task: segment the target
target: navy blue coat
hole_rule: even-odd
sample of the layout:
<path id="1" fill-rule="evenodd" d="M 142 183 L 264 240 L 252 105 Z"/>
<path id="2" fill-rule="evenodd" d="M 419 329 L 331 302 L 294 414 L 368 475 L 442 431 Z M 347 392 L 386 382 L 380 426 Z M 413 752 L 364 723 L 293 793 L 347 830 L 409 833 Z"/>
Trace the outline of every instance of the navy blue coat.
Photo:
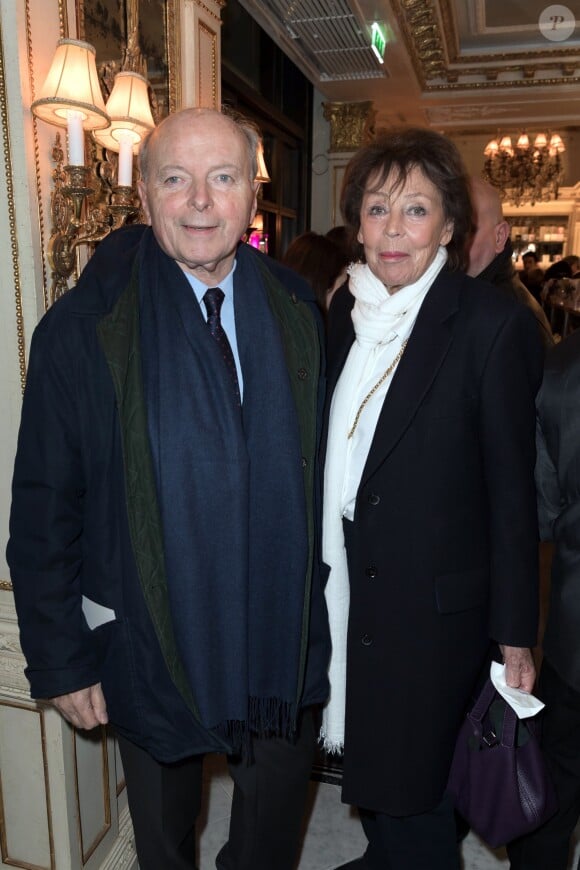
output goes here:
<path id="1" fill-rule="evenodd" d="M 171 679 L 143 596 L 129 534 L 120 426 L 111 374 L 97 336 L 96 325 L 112 309 L 129 282 L 144 226 L 133 226 L 117 231 L 100 245 L 75 288 L 56 303 L 40 322 L 33 336 L 14 475 L 10 535 L 7 552 L 32 698 L 51 698 L 102 682 L 110 721 L 118 731 L 163 762 L 202 752 L 228 749 L 222 741 L 200 726 Z M 315 555 L 310 628 L 302 706 L 323 701 L 327 694 L 328 630 L 320 565 Z M 267 258 L 262 258 L 279 281 L 317 312 L 313 294 L 299 276 Z M 113 610 L 116 617 L 91 631 L 82 612 L 82 596 Z M 319 383 L 319 422 L 324 395 Z"/>

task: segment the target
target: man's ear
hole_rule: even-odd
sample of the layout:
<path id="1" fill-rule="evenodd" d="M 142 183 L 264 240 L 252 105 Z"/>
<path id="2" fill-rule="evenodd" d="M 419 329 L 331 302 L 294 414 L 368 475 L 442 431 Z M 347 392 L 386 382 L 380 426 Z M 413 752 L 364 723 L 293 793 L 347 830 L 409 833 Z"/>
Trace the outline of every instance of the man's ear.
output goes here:
<path id="1" fill-rule="evenodd" d="M 147 223 L 151 226 L 151 218 L 147 194 L 146 185 L 142 179 L 138 179 L 137 184 L 137 188 L 143 212 L 145 216 Z"/>
<path id="2" fill-rule="evenodd" d="M 510 236 L 511 229 L 507 221 L 503 221 L 496 225 L 495 232 L 495 243 L 496 245 L 495 250 L 497 254 L 504 250 L 507 240 Z"/>

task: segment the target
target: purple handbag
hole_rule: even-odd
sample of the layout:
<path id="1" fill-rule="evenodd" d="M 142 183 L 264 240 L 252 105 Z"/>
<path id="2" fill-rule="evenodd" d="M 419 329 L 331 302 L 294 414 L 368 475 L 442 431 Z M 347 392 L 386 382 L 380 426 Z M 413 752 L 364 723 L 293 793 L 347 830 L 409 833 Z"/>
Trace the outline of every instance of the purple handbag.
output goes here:
<path id="1" fill-rule="evenodd" d="M 496 848 L 538 827 L 557 811 L 557 803 L 555 793 L 533 725 L 529 720 L 519 720 L 513 710 L 496 691 L 492 683 L 488 678 L 472 710 L 468 713 L 460 730 L 454 753 L 447 789 L 458 811 L 470 825 L 492 848 Z"/>

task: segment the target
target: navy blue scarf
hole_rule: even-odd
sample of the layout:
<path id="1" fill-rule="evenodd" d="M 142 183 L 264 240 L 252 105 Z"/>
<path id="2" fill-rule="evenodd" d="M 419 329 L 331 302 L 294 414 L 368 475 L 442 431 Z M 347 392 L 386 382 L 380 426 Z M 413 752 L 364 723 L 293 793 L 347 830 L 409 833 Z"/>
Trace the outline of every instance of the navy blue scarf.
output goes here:
<path id="1" fill-rule="evenodd" d="M 149 437 L 163 531 L 167 584 L 174 632 L 202 725 L 239 745 L 249 733 L 287 735 L 292 731 L 296 714 L 301 636 L 308 552 L 305 497 L 298 421 L 285 361 L 280 330 L 268 303 L 268 292 L 254 256 L 240 245 L 234 277 L 236 330 L 244 383 L 243 409 L 237 406 L 219 349 L 211 337 L 194 294 L 179 266 L 163 253 L 151 235 L 141 248 L 140 301 L 143 377 Z"/>

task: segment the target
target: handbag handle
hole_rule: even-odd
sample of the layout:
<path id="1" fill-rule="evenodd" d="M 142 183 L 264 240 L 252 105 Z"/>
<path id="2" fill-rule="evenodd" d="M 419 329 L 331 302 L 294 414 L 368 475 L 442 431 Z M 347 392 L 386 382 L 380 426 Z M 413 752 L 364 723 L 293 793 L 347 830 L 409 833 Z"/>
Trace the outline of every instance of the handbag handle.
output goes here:
<path id="1" fill-rule="evenodd" d="M 483 718 L 491 705 L 496 694 L 496 689 L 491 681 L 488 677 L 472 709 L 468 714 L 469 718 L 475 723 L 481 726 Z M 505 708 L 502 728 L 502 732 L 500 738 L 502 745 L 510 748 L 515 745 L 515 741 L 517 725 L 517 717 L 515 712 L 507 702 L 505 702 Z"/>
<path id="2" fill-rule="evenodd" d="M 483 687 L 474 705 L 469 714 L 472 719 L 480 723 L 490 706 L 496 693 L 496 690 L 489 677 L 485 682 Z"/>

